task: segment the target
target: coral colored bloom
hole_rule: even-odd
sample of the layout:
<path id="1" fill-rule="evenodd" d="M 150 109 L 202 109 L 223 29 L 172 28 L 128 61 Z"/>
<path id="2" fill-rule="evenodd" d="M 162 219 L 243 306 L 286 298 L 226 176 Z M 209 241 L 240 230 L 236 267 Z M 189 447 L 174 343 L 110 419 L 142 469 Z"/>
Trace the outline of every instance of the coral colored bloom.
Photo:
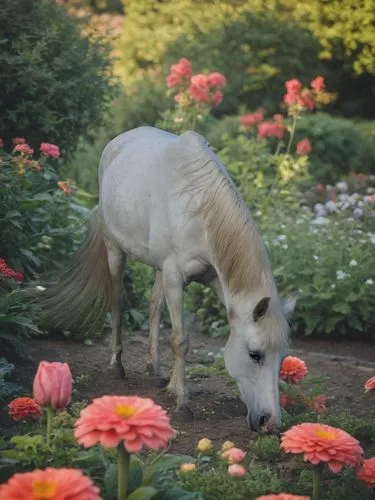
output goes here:
<path id="1" fill-rule="evenodd" d="M 284 116 L 283 115 L 278 113 L 278 114 L 273 115 L 273 118 L 276 123 L 280 123 L 284 120 Z"/>
<path id="2" fill-rule="evenodd" d="M 224 75 L 218 72 L 214 72 L 209 74 L 208 73 L 207 80 L 208 86 L 212 87 L 216 87 L 220 88 L 225 87 L 227 83 Z"/>
<path id="3" fill-rule="evenodd" d="M 316 92 L 320 92 L 324 90 L 325 86 L 324 78 L 321 76 L 319 76 L 312 80 L 310 84 L 312 89 L 316 91 Z"/>
<path id="4" fill-rule="evenodd" d="M 275 123 L 263 122 L 258 125 L 258 137 L 262 138 L 269 137 L 276 137 L 280 139 L 282 139 L 283 135 L 284 135 L 285 127 L 280 123 Z"/>
<path id="5" fill-rule="evenodd" d="M 243 127 L 248 128 L 252 127 L 257 125 L 264 120 L 264 113 L 262 109 L 259 109 L 253 113 L 249 113 L 243 114 L 240 118 L 240 122 Z"/>
<path id="6" fill-rule="evenodd" d="M 246 455 L 246 452 L 238 448 L 230 448 L 230 449 L 226 451 L 221 455 L 223 459 L 224 459 L 230 464 L 234 464 L 239 463 L 243 461 Z"/>
<path id="7" fill-rule="evenodd" d="M 300 156 L 304 156 L 309 154 L 312 150 L 312 146 L 310 141 L 308 140 L 310 139 L 305 138 L 298 142 L 296 146 L 296 154 Z"/>
<path id="8" fill-rule="evenodd" d="M 48 156 L 56 159 L 60 157 L 60 152 L 59 147 L 53 144 L 47 143 L 41 143 L 40 147 L 40 151 L 46 156 Z"/>
<path id="9" fill-rule="evenodd" d="M 201 452 L 205 452 L 211 450 L 213 446 L 211 440 L 207 438 L 202 438 L 198 443 L 197 449 Z"/>
<path id="10" fill-rule="evenodd" d="M 256 500 L 310 500 L 310 497 L 290 494 L 285 493 L 281 493 L 279 494 L 272 494 L 261 496 L 256 498 Z"/>
<path id="11" fill-rule="evenodd" d="M 70 187 L 68 182 L 60 181 L 58 182 L 57 183 L 58 187 L 63 190 L 64 193 L 68 194 L 72 194 L 73 192 L 72 188 Z"/>
<path id="12" fill-rule="evenodd" d="M 33 395 L 36 402 L 42 406 L 49 405 L 56 409 L 64 408 L 70 403 L 72 392 L 72 376 L 68 363 L 40 361 L 33 383 Z"/>
<path id="13" fill-rule="evenodd" d="M 225 441 L 222 446 L 221 451 L 224 452 L 230 450 L 230 449 L 235 447 L 235 444 L 233 442 L 229 441 Z"/>
<path id="14" fill-rule="evenodd" d="M 335 473 L 340 472 L 344 464 L 354 468 L 362 462 L 363 451 L 358 441 L 343 430 L 327 425 L 316 423 L 304 423 L 299 425 L 294 426 L 283 434 L 281 440 L 281 447 L 285 452 L 290 453 L 304 454 L 304 460 L 316 465 L 322 462 L 327 464 L 330 470 Z"/>
<path id="15" fill-rule="evenodd" d="M 84 475 L 79 469 L 67 468 L 48 468 L 44 470 L 35 470 L 31 472 L 21 473 L 16 473 L 4 484 L 0 486 L 0 500 L 101 500 L 99 488 L 95 486 L 91 478 Z"/>
<path id="16" fill-rule="evenodd" d="M 13 146 L 14 145 L 25 144 L 26 142 L 25 138 L 20 137 L 16 137 L 12 139 Z"/>
<path id="17" fill-rule="evenodd" d="M 39 405 L 32 398 L 26 397 L 20 397 L 15 399 L 8 404 L 8 412 L 12 419 L 16 421 L 22 420 L 29 416 L 36 419 L 41 416 L 41 409 Z"/>
<path id="18" fill-rule="evenodd" d="M 180 75 L 175 74 L 171 73 L 173 74 L 168 75 L 167 80 L 167 84 L 169 88 L 177 86 L 181 83 L 181 79 Z"/>
<path id="19" fill-rule="evenodd" d="M 0 275 L 9 278 L 11 278 L 17 281 L 22 281 L 24 277 L 22 272 L 17 272 L 8 266 L 6 262 L 3 258 L 0 258 Z"/>
<path id="20" fill-rule="evenodd" d="M 105 396 L 94 399 L 92 403 L 82 410 L 79 418 L 75 424 L 75 437 L 80 444 L 87 448 L 99 443 L 106 447 L 115 447 L 122 441 L 128 452 L 139 452 L 144 446 L 155 450 L 166 447 L 169 439 L 175 435 L 175 431 L 171 428 L 169 418 L 164 410 L 150 399 L 136 396 Z"/>
<path id="21" fill-rule="evenodd" d="M 321 394 L 312 398 L 310 405 L 313 410 L 319 413 L 321 413 L 325 411 L 326 410 L 326 406 L 327 396 L 323 394 Z"/>
<path id="22" fill-rule="evenodd" d="M 315 106 L 315 102 L 312 93 L 308 90 L 302 92 L 299 100 L 300 104 L 305 108 L 311 111 L 314 110 Z"/>
<path id="23" fill-rule="evenodd" d="M 305 362 L 297 357 L 287 356 L 283 361 L 281 366 L 280 373 L 280 378 L 291 384 L 294 384 L 303 379 L 308 373 L 308 371 Z"/>
<path id="24" fill-rule="evenodd" d="M 241 465 L 237 464 L 233 464 L 228 466 L 228 473 L 230 476 L 237 477 L 243 477 L 245 474 L 246 476 L 246 469 Z"/>
<path id="25" fill-rule="evenodd" d="M 192 472 L 196 470 L 196 464 L 192 463 L 183 463 L 185 464 L 181 464 L 180 468 L 180 472 L 183 473 Z"/>
<path id="26" fill-rule="evenodd" d="M 223 94 L 220 90 L 216 90 L 212 95 L 212 101 L 214 105 L 218 106 L 222 102 L 223 98 Z"/>
<path id="27" fill-rule="evenodd" d="M 285 82 L 285 85 L 286 89 L 289 94 L 298 94 L 300 93 L 302 89 L 302 85 L 300 81 L 297 79 L 293 79 Z"/>
<path id="28" fill-rule="evenodd" d="M 184 58 L 181 58 L 178 63 L 171 66 L 170 74 L 175 74 L 183 78 L 190 78 L 192 74 L 192 70 L 191 63 L 188 59 Z"/>
<path id="29" fill-rule="evenodd" d="M 34 152 L 34 150 L 27 144 L 17 144 L 13 150 L 27 155 L 32 155 Z"/>
<path id="30" fill-rule="evenodd" d="M 363 482 L 365 486 L 372 488 L 375 488 L 375 457 L 363 461 L 361 469 L 357 472 L 357 478 Z"/>
<path id="31" fill-rule="evenodd" d="M 371 390 L 375 390 L 375 376 L 372 377 L 366 381 L 364 388 L 365 388 L 365 392 L 369 392 Z"/>

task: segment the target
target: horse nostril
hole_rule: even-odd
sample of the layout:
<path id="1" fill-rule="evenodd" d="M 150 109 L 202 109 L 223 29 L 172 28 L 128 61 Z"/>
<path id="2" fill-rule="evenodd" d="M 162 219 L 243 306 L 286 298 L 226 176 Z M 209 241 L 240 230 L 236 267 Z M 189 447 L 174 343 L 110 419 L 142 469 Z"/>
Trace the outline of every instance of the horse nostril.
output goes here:
<path id="1" fill-rule="evenodd" d="M 259 422 L 259 427 L 262 431 L 262 428 L 267 427 L 267 425 L 270 419 L 270 415 L 264 415 L 260 417 Z"/>

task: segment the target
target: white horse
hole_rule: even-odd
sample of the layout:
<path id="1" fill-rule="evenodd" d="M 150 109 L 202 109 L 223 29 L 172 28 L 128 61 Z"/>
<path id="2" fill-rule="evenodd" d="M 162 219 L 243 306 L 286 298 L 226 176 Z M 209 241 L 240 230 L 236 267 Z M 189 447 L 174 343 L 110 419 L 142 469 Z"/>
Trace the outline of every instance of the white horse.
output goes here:
<path id="1" fill-rule="evenodd" d="M 49 292 L 48 313 L 66 326 L 78 319 L 85 325 L 94 325 L 111 307 L 113 344 L 111 367 L 120 376 L 124 375 L 121 359 L 121 311 L 122 273 L 125 255 L 156 268 L 156 279 L 150 304 L 150 351 L 149 368 L 160 375 L 159 336 L 160 311 L 166 298 L 172 325 L 171 341 L 174 358 L 174 365 L 168 388 L 177 397 L 177 410 L 188 410 L 188 393 L 185 378 L 185 358 L 188 348 L 188 341 L 183 328 L 183 287 L 193 281 L 212 287 L 226 307 L 230 330 L 224 353 L 226 369 L 237 382 L 241 396 L 248 409 L 248 423 L 255 430 L 276 430 L 280 422 L 280 413 L 278 383 L 280 364 L 287 351 L 289 329 L 287 318 L 294 308 L 295 302 L 282 303 L 277 292 L 266 250 L 248 210 L 225 169 L 202 136 L 190 131 L 179 136 L 151 127 L 141 127 L 122 134 L 111 141 L 103 151 L 99 169 L 99 204 L 93 211 L 88 239 L 76 256 L 57 287 Z"/>

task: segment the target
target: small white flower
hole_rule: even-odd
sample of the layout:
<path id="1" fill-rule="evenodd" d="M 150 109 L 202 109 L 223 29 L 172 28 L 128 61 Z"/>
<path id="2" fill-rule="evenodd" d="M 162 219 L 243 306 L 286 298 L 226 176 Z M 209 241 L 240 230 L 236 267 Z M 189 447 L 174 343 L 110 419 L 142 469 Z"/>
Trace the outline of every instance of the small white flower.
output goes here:
<path id="1" fill-rule="evenodd" d="M 336 279 L 338 280 L 342 280 L 346 278 L 347 276 L 348 275 L 344 272 L 340 270 L 339 269 L 336 273 Z"/>
<path id="2" fill-rule="evenodd" d="M 340 181 L 342 182 L 337 182 L 336 185 L 337 189 L 342 192 L 347 192 L 348 190 L 348 184 L 344 181 Z"/>
<path id="3" fill-rule="evenodd" d="M 349 263 L 350 268 L 351 267 L 354 267 L 358 265 L 358 262 L 356 260 L 352 259 Z"/>
<path id="4" fill-rule="evenodd" d="M 331 284 L 331 288 L 334 289 L 336 288 L 336 284 Z"/>
<path id="5" fill-rule="evenodd" d="M 349 199 L 349 196 L 347 194 L 343 193 L 342 193 L 338 195 L 338 199 L 343 202 L 346 201 L 350 200 Z"/>
<path id="6" fill-rule="evenodd" d="M 38 286 L 40 285 L 36 286 L 36 288 L 38 291 L 42 291 L 46 290 L 46 288 L 42 286 Z"/>
<path id="7" fill-rule="evenodd" d="M 288 250 L 288 246 L 289 245 L 286 244 L 282 245 L 282 248 L 286 250 L 287 248 Z"/>
<path id="8" fill-rule="evenodd" d="M 255 213 L 256 216 L 261 216 L 262 214 L 263 213 L 259 210 L 258 209 Z"/>
<path id="9" fill-rule="evenodd" d="M 367 279 L 365 283 L 367 285 L 373 285 L 374 283 L 374 281 L 370 278 L 371 279 Z"/>
<path id="10" fill-rule="evenodd" d="M 369 233 L 370 240 L 372 244 L 375 244 L 375 233 Z"/>
<path id="11" fill-rule="evenodd" d="M 327 202 L 326 201 L 325 208 L 329 213 L 337 212 L 337 206 L 335 202 L 331 200 Z"/>
<path id="12" fill-rule="evenodd" d="M 325 215 L 326 212 L 325 211 L 324 205 L 322 203 L 318 203 L 314 205 L 314 210 L 317 215 Z"/>
<path id="13" fill-rule="evenodd" d="M 330 221 L 326 218 L 322 216 L 318 216 L 317 218 L 312 221 L 312 224 L 318 225 L 322 225 L 330 223 L 328 222 Z"/>
<path id="14" fill-rule="evenodd" d="M 280 241 L 285 241 L 286 239 L 286 235 L 282 235 L 284 234 L 280 235 L 276 238 Z"/>
<path id="15" fill-rule="evenodd" d="M 319 259 L 320 258 L 316 255 L 313 255 L 313 257 L 317 262 Z"/>

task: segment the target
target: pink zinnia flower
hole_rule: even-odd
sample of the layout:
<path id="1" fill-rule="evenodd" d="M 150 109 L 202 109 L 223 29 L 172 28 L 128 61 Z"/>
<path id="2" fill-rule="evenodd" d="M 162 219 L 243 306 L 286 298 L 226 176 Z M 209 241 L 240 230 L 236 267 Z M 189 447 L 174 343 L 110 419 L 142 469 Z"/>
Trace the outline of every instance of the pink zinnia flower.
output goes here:
<path id="1" fill-rule="evenodd" d="M 16 137 L 12 139 L 13 146 L 14 145 L 25 144 L 26 142 L 25 138 L 20 137 Z"/>
<path id="2" fill-rule="evenodd" d="M 306 138 L 303 139 L 297 143 L 296 148 L 296 154 L 300 156 L 304 156 L 309 154 L 312 150 L 312 146 L 310 140 Z"/>
<path id="3" fill-rule="evenodd" d="M 263 122 L 258 125 L 258 137 L 262 138 L 269 137 L 276 137 L 280 139 L 282 139 L 283 135 L 284 135 L 285 127 L 280 123 L 275 123 Z"/>
<path id="4" fill-rule="evenodd" d="M 233 477 L 243 477 L 245 474 L 246 476 L 246 469 L 241 465 L 237 464 L 233 464 L 228 466 L 228 474 Z"/>
<path id="5" fill-rule="evenodd" d="M 223 98 L 223 94 L 220 90 L 216 90 L 213 94 L 212 96 L 212 100 L 213 104 L 217 106 L 222 102 Z"/>
<path id="6" fill-rule="evenodd" d="M 372 390 L 375 390 L 375 376 L 374 376 L 367 380 L 364 386 L 365 390 L 365 392 L 368 392 Z"/>
<path id="7" fill-rule="evenodd" d="M 259 109 L 253 113 L 246 113 L 241 116 L 240 117 L 240 122 L 243 127 L 248 128 L 255 126 L 264 120 L 264 113 L 262 109 Z"/>
<path id="8" fill-rule="evenodd" d="M 39 405 L 32 398 L 26 397 L 20 397 L 15 399 L 8 404 L 8 412 L 12 419 L 16 421 L 22 420 L 30 416 L 31 417 L 36 419 L 41 416 L 41 409 Z"/>
<path id="9" fill-rule="evenodd" d="M 31 472 L 19 473 L 14 474 L 6 483 L 0 486 L 0 500 L 29 500 L 33 499 L 46 500 L 101 500 L 99 488 L 95 486 L 91 478 L 84 475 L 79 469 L 67 468 L 48 468 L 44 470 L 35 470 Z"/>
<path id="10" fill-rule="evenodd" d="M 188 59 L 184 58 L 181 58 L 178 63 L 171 66 L 171 71 L 170 69 L 171 74 L 175 74 L 183 78 L 190 78 L 192 74 L 192 70 L 191 63 Z"/>
<path id="11" fill-rule="evenodd" d="M 363 450 L 357 440 L 341 429 L 318 423 L 304 423 L 299 425 L 294 426 L 283 434 L 281 440 L 281 447 L 285 452 L 290 453 L 304 454 L 304 460 L 316 465 L 322 462 L 327 464 L 330 470 L 335 473 L 340 472 L 344 464 L 354 468 L 362 462 Z"/>
<path id="12" fill-rule="evenodd" d="M 220 88 L 225 87 L 227 83 L 226 80 L 225 76 L 219 72 L 211 72 L 207 77 L 208 85 L 211 87 L 216 87 Z"/>
<path id="13" fill-rule="evenodd" d="M 53 144 L 47 143 L 41 143 L 40 147 L 40 151 L 46 156 L 48 156 L 56 159 L 60 157 L 60 152 L 59 147 Z"/>
<path id="14" fill-rule="evenodd" d="M 246 455 L 246 452 L 238 448 L 233 447 L 228 450 L 222 453 L 222 458 L 228 462 L 230 464 L 237 464 L 243 461 Z"/>
<path id="15" fill-rule="evenodd" d="M 115 447 L 122 441 L 128 452 L 139 452 L 144 446 L 155 450 L 166 447 L 169 439 L 175 435 L 175 431 L 171 428 L 169 418 L 164 410 L 150 399 L 136 396 L 105 396 L 94 399 L 92 403 L 82 410 L 79 418 L 75 424 L 75 436 L 79 444 L 89 448 L 100 442 L 104 447 Z"/>
<path id="16" fill-rule="evenodd" d="M 34 151 L 29 145 L 25 143 L 26 144 L 21 143 L 23 144 L 17 144 L 13 150 L 27 155 L 31 155 L 35 152 Z"/>
<path id="17" fill-rule="evenodd" d="M 375 457 L 363 461 L 361 469 L 357 472 L 357 478 L 363 482 L 366 486 L 371 488 L 375 488 Z"/>
<path id="18" fill-rule="evenodd" d="M 64 408 L 70 403 L 72 392 L 72 376 L 68 363 L 40 361 L 33 383 L 33 393 L 34 399 L 40 406 L 49 405 L 56 409 L 60 409 Z"/>
<path id="19" fill-rule="evenodd" d="M 283 361 L 281 365 L 280 374 L 280 378 L 291 384 L 294 384 L 303 379 L 308 373 L 308 371 L 305 362 L 297 357 L 287 356 Z"/>
<path id="20" fill-rule="evenodd" d="M 285 493 L 281 493 L 279 494 L 272 494 L 261 496 L 256 498 L 256 500 L 310 500 L 310 497 L 305 496 L 301 496 L 290 494 Z"/>
<path id="21" fill-rule="evenodd" d="M 324 78 L 321 76 L 319 76 L 312 80 L 310 84 L 312 89 L 316 91 L 317 92 L 322 92 L 320 91 L 324 90 L 325 86 Z"/>
<path id="22" fill-rule="evenodd" d="M 302 90 L 302 86 L 301 82 L 297 79 L 292 79 L 285 82 L 285 86 L 288 94 L 299 94 L 301 91 Z"/>

